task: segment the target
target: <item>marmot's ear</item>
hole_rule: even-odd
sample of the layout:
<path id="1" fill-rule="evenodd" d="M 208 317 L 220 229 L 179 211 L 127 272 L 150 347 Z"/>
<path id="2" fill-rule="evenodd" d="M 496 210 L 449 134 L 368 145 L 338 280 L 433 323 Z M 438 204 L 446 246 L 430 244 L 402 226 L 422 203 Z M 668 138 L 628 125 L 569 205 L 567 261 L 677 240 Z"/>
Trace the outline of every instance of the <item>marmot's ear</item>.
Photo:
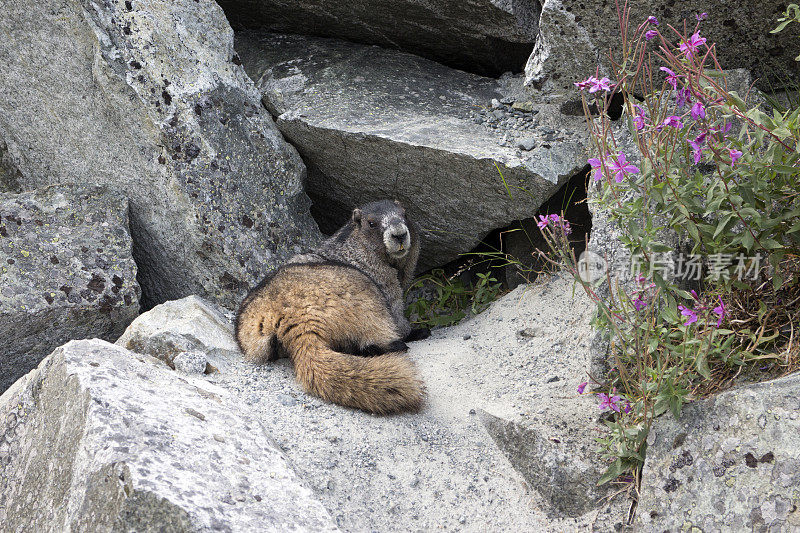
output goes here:
<path id="1" fill-rule="evenodd" d="M 361 220 L 362 216 L 362 212 L 359 208 L 355 208 L 352 213 L 352 220 L 357 224 L 359 224 Z"/>
<path id="2" fill-rule="evenodd" d="M 402 205 L 400 201 L 396 199 L 395 198 L 394 202 L 396 206 L 401 207 L 402 207 Z"/>

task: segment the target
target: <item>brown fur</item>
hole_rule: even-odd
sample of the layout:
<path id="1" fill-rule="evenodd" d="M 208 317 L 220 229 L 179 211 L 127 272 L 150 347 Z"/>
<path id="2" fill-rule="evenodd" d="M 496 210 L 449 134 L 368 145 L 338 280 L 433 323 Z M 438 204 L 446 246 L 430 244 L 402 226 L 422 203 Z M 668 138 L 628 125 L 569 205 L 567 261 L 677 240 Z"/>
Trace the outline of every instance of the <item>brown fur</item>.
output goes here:
<path id="1" fill-rule="evenodd" d="M 375 282 L 357 268 L 333 262 L 287 264 L 250 293 L 240 308 L 236 325 L 237 341 L 248 362 L 263 363 L 277 358 L 279 343 L 292 359 L 297 379 L 307 392 L 328 401 L 374 413 L 383 414 L 418 410 L 423 403 L 424 389 L 413 362 L 391 348 L 403 344 L 400 333 L 387 304 L 387 299 Z M 377 347 L 384 354 L 371 357 L 362 357 L 341 352 L 342 347 L 354 347 L 357 351 Z"/>

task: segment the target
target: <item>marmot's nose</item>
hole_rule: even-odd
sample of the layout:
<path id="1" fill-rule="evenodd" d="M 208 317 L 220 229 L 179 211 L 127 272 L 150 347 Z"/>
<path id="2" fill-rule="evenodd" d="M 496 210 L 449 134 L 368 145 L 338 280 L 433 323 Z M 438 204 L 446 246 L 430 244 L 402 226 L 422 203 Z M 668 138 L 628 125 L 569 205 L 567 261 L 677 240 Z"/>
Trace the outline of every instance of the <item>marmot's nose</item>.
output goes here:
<path id="1" fill-rule="evenodd" d="M 397 242 L 402 244 L 404 241 L 406 237 L 407 233 L 406 231 L 402 231 L 401 233 L 393 233 L 392 236 Z"/>

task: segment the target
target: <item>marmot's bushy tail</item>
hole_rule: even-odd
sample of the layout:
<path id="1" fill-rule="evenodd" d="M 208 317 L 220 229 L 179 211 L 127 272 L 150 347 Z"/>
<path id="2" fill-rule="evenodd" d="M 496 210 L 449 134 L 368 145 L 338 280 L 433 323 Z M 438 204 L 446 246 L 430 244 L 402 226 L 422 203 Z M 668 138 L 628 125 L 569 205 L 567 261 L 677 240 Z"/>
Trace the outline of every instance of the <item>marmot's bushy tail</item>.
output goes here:
<path id="1" fill-rule="evenodd" d="M 372 357 L 362 357 L 337 352 L 326 346 L 317 335 L 312 333 L 291 339 L 286 347 L 293 360 L 297 379 L 306 391 L 327 401 L 379 414 L 385 414 L 419 410 L 423 404 L 424 386 L 418 376 L 415 364 L 399 353 L 389 353 Z"/>

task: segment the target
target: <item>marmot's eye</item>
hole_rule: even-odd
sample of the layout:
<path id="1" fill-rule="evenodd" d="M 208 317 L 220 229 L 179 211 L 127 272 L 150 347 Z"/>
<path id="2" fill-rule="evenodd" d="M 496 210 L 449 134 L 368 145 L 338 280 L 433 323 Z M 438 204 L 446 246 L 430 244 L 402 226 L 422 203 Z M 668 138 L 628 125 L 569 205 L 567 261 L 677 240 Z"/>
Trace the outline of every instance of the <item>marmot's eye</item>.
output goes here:
<path id="1" fill-rule="evenodd" d="M 369 226 L 372 228 L 376 227 L 376 223 L 373 221 L 369 221 Z"/>

